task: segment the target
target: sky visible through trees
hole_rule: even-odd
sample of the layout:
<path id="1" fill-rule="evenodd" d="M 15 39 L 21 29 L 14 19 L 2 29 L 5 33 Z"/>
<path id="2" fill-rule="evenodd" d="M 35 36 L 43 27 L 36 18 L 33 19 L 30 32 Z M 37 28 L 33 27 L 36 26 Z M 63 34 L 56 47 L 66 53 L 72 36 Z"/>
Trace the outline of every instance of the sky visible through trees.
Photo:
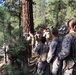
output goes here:
<path id="1" fill-rule="evenodd" d="M 0 0 L 0 6 L 4 6 L 5 2 L 5 0 Z"/>
<path id="2" fill-rule="evenodd" d="M 5 0 L 0 0 L 0 6 L 4 6 Z M 48 0 L 44 0 L 47 2 L 48 2 Z"/>
<path id="3" fill-rule="evenodd" d="M 48 2 L 48 0 L 45 1 Z"/>

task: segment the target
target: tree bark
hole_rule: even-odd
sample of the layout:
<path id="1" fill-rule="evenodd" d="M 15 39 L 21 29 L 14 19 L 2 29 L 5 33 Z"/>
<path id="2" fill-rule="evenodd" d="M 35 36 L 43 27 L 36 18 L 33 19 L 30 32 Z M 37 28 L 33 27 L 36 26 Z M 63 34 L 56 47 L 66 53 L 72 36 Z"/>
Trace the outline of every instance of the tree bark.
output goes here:
<path id="1" fill-rule="evenodd" d="M 28 0 L 29 2 L 29 18 L 30 22 L 29 27 L 30 25 L 30 32 L 33 33 L 34 33 L 34 29 L 33 16 L 33 9 L 32 2 L 33 4 L 32 0 Z"/>
<path id="2" fill-rule="evenodd" d="M 22 11 L 23 23 L 23 32 L 28 32 L 29 31 L 29 27 L 28 16 L 28 9 L 27 11 L 28 7 L 27 8 L 28 3 L 27 0 L 22 0 Z"/>
<path id="3" fill-rule="evenodd" d="M 29 32 L 29 30 L 32 34 L 34 31 L 33 18 L 33 13 L 32 4 L 32 0 L 22 0 L 22 10 L 23 22 L 23 32 Z"/>

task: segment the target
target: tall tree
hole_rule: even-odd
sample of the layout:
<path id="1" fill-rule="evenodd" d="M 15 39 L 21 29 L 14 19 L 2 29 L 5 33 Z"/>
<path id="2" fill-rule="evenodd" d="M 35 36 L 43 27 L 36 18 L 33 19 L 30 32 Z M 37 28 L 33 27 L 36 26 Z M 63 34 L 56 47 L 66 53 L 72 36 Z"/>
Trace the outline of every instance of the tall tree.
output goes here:
<path id="1" fill-rule="evenodd" d="M 5 39 L 4 29 L 5 29 L 4 21 L 5 19 L 5 13 L 3 12 L 5 12 L 3 7 L 0 7 L 0 16 L 1 14 L 0 19 L 0 41 L 2 41 L 0 44 L 3 43 L 4 43 Z"/>
<path id="2" fill-rule="evenodd" d="M 46 8 L 46 22 L 48 22 L 48 25 L 51 26 L 61 27 L 60 26 L 60 25 L 64 25 L 63 24 L 66 19 L 72 19 L 76 18 L 76 13 L 75 15 L 76 9 L 76 5 L 75 7 L 76 1 L 76 0 L 48 0 L 48 2 Z M 57 26 L 57 25 L 58 25 L 59 26 Z"/>
<path id="3" fill-rule="evenodd" d="M 5 12 L 6 16 L 5 17 L 6 19 L 5 19 L 5 24 L 4 25 L 5 25 L 5 31 L 6 31 L 6 41 L 10 41 L 13 36 L 16 36 L 18 39 L 20 34 L 19 32 L 17 34 L 14 33 L 18 31 L 21 31 L 19 30 L 21 25 L 21 15 L 18 14 L 21 13 L 21 4 L 19 5 L 19 0 L 7 0 L 5 1 L 5 6 L 4 7 L 5 7 L 5 10 L 6 12 Z M 19 21 L 18 20 L 19 20 Z M 16 36 L 17 35 L 17 36 Z"/>
<path id="4" fill-rule="evenodd" d="M 49 27 L 50 25 L 53 26 L 59 27 L 56 25 L 61 25 L 62 21 L 62 19 L 66 18 L 63 16 L 65 16 L 64 12 L 65 13 L 64 9 L 66 8 L 65 3 L 61 0 L 49 0 L 46 7 L 46 22 L 47 20 Z"/>
<path id="5" fill-rule="evenodd" d="M 23 28 L 24 31 L 22 32 L 28 32 L 31 31 L 29 32 L 34 33 L 34 29 L 33 20 L 33 13 L 32 4 L 32 0 L 22 0 L 22 12 L 23 22 L 23 26 L 24 30 Z"/>
<path id="6" fill-rule="evenodd" d="M 34 13 L 33 11 L 34 19 L 34 23 L 36 29 L 38 26 L 45 25 L 45 0 L 39 0 L 41 1 L 37 0 L 33 0 L 34 4 L 33 7 Z"/>

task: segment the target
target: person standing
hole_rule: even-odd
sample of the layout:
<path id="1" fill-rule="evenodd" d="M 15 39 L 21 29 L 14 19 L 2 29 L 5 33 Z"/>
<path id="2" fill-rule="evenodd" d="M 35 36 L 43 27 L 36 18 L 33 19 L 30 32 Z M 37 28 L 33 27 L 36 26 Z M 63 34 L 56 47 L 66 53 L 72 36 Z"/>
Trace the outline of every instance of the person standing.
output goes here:
<path id="1" fill-rule="evenodd" d="M 48 66 L 46 61 L 47 55 L 49 48 L 47 44 L 45 44 L 46 40 L 46 38 L 45 37 L 41 37 L 41 41 L 40 39 L 41 43 L 37 46 L 36 51 L 39 55 L 37 68 L 37 72 L 38 74 L 49 75 L 49 73 Z"/>
<path id="2" fill-rule="evenodd" d="M 68 26 L 69 33 L 65 36 L 62 43 L 62 47 L 61 52 L 58 54 L 58 58 L 59 60 L 63 60 L 63 67 L 62 71 L 63 75 L 76 75 L 76 20 L 69 20 L 67 24 Z"/>
<path id="3" fill-rule="evenodd" d="M 53 75 L 59 75 L 59 71 L 61 66 L 61 61 L 58 60 L 58 53 L 60 52 L 60 49 L 59 48 L 60 48 L 60 42 L 59 42 L 59 38 L 58 38 L 58 29 L 57 28 L 53 28 L 51 29 L 51 37 L 52 37 L 52 41 L 51 40 L 50 48 L 48 53 L 47 60 L 48 63 L 50 63 L 50 70 Z M 59 48 L 58 47 L 59 47 Z"/>

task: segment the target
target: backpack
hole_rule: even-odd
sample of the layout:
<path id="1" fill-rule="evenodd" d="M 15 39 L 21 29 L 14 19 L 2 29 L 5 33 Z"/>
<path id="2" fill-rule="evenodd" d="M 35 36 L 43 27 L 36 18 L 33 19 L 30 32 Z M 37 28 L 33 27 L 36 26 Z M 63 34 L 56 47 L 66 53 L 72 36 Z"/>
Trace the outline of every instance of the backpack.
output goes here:
<path id="1" fill-rule="evenodd" d="M 59 55 L 57 54 L 61 51 L 62 45 L 62 41 L 58 36 L 58 39 L 56 39 L 57 44 L 54 54 L 55 57 Z"/>
<path id="2" fill-rule="evenodd" d="M 70 33 L 72 37 L 71 44 L 70 52 L 70 56 L 76 63 L 76 37 L 74 36 L 72 36 L 74 35 Z"/>
<path id="3" fill-rule="evenodd" d="M 45 44 L 41 44 L 40 53 L 40 58 L 42 62 L 46 61 L 47 57 L 47 54 L 49 50 L 49 46 Z"/>
<path id="4" fill-rule="evenodd" d="M 54 56 L 52 60 L 53 60 L 52 63 L 56 61 L 55 60 L 58 58 L 58 54 L 61 50 L 62 46 L 62 40 L 60 40 L 59 38 L 55 40 L 57 43 L 56 50 L 55 48 Z M 64 60 L 58 60 L 58 64 L 56 72 L 56 75 L 61 75 L 62 73 L 63 61 Z"/>

